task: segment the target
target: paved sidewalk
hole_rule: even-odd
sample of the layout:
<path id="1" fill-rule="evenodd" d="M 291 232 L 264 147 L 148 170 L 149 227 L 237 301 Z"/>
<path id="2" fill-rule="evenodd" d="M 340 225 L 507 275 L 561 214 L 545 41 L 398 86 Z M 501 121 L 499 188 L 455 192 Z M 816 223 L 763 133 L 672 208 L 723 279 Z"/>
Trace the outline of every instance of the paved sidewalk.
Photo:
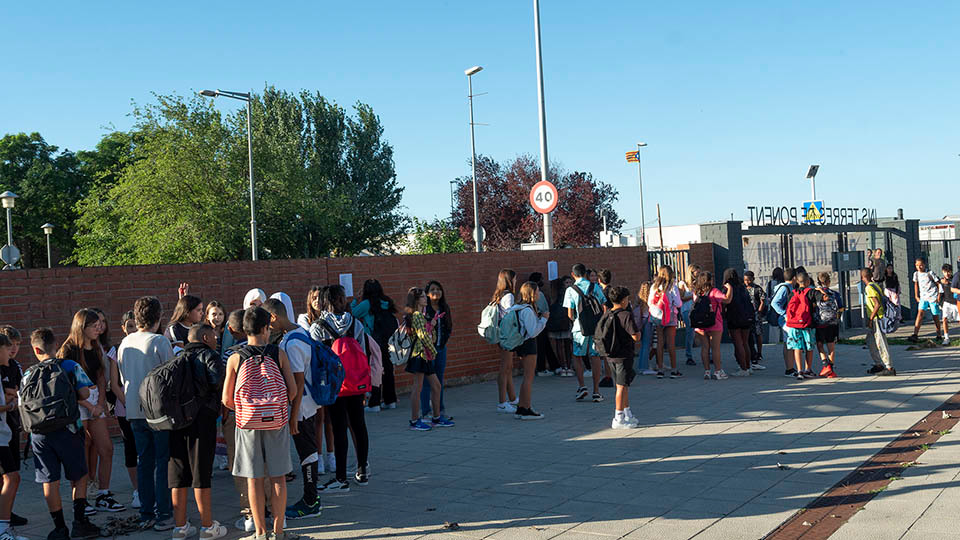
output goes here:
<path id="1" fill-rule="evenodd" d="M 604 404 L 574 402 L 575 378 L 537 377 L 534 387 L 534 407 L 547 415 L 544 420 L 525 423 L 495 412 L 495 383 L 448 389 L 445 399 L 458 426 L 420 434 L 405 430 L 408 408 L 367 415 L 371 439 L 371 482 L 344 495 L 323 497 L 323 517 L 289 523 L 291 530 L 317 538 L 434 538 L 603 539 L 616 538 L 677 539 L 755 539 L 763 537 L 960 389 L 960 366 L 953 348 L 909 352 L 893 346 L 898 378 L 867 377 L 868 352 L 858 346 L 839 346 L 838 369 L 841 379 L 801 381 L 784 378 L 778 348 L 767 346 L 768 370 L 750 378 L 704 381 L 701 368 L 686 366 L 681 381 L 640 377 L 631 388 L 632 409 L 644 422 L 641 430 L 611 431 L 613 389 L 604 389 Z M 858 534 L 859 530 L 879 531 L 879 522 L 892 531 L 945 530 L 937 524 L 948 524 L 947 498 L 959 491 L 956 434 L 949 434 L 911 470 L 837 533 L 866 538 L 899 538 L 900 535 Z M 19 532 L 31 539 L 44 538 L 52 526 L 31 467 L 26 470 L 15 510 L 32 521 Z M 232 526 L 240 507 L 227 473 L 218 471 L 214 479 L 215 518 L 231 526 L 231 539 L 241 536 Z M 128 502 L 130 491 L 118 446 L 114 488 L 122 502 Z M 299 480 L 288 484 L 291 502 L 301 493 Z M 724 347 L 725 367 L 733 366 L 731 347 Z M 150 533 L 136 538 L 169 538 L 169 533 Z M 444 531 L 444 522 L 457 522 L 459 530 Z"/>

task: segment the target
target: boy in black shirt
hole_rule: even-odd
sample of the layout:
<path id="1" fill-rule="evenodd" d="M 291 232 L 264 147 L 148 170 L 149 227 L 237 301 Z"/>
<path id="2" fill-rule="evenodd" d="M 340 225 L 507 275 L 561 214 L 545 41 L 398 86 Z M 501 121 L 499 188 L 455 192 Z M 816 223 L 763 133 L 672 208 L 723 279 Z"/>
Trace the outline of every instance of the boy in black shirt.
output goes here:
<path id="1" fill-rule="evenodd" d="M 21 456 L 21 438 L 22 426 L 16 400 L 17 394 L 22 376 L 22 370 L 20 365 L 15 359 L 18 353 L 22 338 L 20 332 L 14 327 L 10 325 L 5 325 L 0 328 L 0 334 L 5 335 L 11 343 L 9 351 L 9 359 L 6 365 L 0 364 L 0 379 L 7 404 L 14 404 L 13 408 L 6 413 L 6 421 L 12 433 L 9 448 L 15 463 L 9 471 L 4 468 L 4 473 L 20 472 Z M 11 512 L 10 525 L 16 527 L 28 524 L 28 519 Z"/>
<path id="2" fill-rule="evenodd" d="M 615 414 L 611 427 L 615 429 L 637 428 L 640 422 L 630 412 L 628 393 L 629 386 L 636 374 L 633 367 L 634 349 L 634 343 L 640 341 L 642 337 L 640 331 L 636 328 L 629 305 L 630 292 L 625 287 L 611 286 L 606 289 L 606 295 L 613 307 L 603 315 L 604 318 L 614 317 L 613 331 L 617 333 L 613 350 L 606 351 L 613 381 L 616 387 Z M 602 326 L 602 321 L 597 328 Z"/>

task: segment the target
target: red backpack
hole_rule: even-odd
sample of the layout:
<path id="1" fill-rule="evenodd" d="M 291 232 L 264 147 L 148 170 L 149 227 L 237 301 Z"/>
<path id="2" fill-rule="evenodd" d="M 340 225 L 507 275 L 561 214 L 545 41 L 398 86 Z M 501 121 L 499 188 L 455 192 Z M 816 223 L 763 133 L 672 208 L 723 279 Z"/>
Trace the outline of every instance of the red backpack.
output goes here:
<path id="1" fill-rule="evenodd" d="M 809 289 L 795 289 L 792 293 L 787 305 L 786 316 L 786 326 L 790 328 L 799 328 L 797 329 L 811 328 L 813 325 L 812 305 L 809 297 L 807 293 Z"/>
<path id="2" fill-rule="evenodd" d="M 256 346 L 247 345 L 238 352 L 240 358 L 234 394 L 236 427 L 244 429 L 261 430 L 278 430 L 288 423 L 289 416 L 289 402 L 286 383 L 279 364 L 279 349 L 276 345 Z"/>
<path id="3" fill-rule="evenodd" d="M 329 334 L 336 337 L 330 346 L 334 353 L 339 357 L 344 369 L 345 377 L 338 396 L 346 396 L 361 395 L 371 391 L 371 372 L 368 358 L 360 344 L 354 336 L 356 321 L 350 323 L 348 333 L 341 336 L 329 323 L 321 319 L 320 322 Z"/>

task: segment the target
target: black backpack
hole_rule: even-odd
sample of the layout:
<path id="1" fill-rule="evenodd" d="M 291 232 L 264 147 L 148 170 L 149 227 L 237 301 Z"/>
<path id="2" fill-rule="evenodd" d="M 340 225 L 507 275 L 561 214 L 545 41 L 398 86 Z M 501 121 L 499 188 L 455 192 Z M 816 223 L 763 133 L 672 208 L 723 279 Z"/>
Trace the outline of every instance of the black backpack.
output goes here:
<path id="1" fill-rule="evenodd" d="M 383 308 L 376 310 L 372 310 L 374 319 L 372 331 L 372 336 L 377 343 L 381 346 L 381 349 L 385 349 L 391 336 L 398 328 L 398 322 L 396 317 L 391 313 Z"/>
<path id="2" fill-rule="evenodd" d="M 696 299 L 691 310 L 690 315 L 691 327 L 699 329 L 710 328 L 716 324 L 716 314 L 711 301 L 708 295 L 699 295 Z"/>
<path id="3" fill-rule="evenodd" d="M 74 374 L 63 369 L 59 359 L 49 359 L 36 364 L 28 370 L 21 381 L 19 392 L 19 409 L 24 431 L 33 434 L 45 434 L 57 431 L 77 422 L 80 418 L 75 386 L 76 382 Z"/>
<path id="4" fill-rule="evenodd" d="M 570 321 L 567 308 L 562 305 L 562 302 L 558 302 L 550 306 L 549 317 L 546 326 L 546 330 L 549 332 L 561 332 L 570 331 L 572 322 Z"/>
<path id="5" fill-rule="evenodd" d="M 616 315 L 624 310 L 617 309 L 604 313 L 600 319 L 593 335 L 595 348 L 600 356 L 618 358 L 629 358 L 633 356 L 633 339 L 620 324 Z"/>
<path id="6" fill-rule="evenodd" d="M 166 431 L 182 429 L 191 425 L 197 416 L 206 400 L 206 393 L 194 379 L 194 362 L 187 352 L 181 352 L 175 358 L 152 369 L 140 384 L 139 391 L 140 403 L 149 427 L 156 431 Z"/>
<path id="7" fill-rule="evenodd" d="M 580 301 L 577 305 L 577 319 L 580 323 L 580 330 L 582 335 L 587 336 L 593 336 L 596 330 L 597 325 L 603 313 L 602 305 L 599 301 L 592 293 L 595 284 L 591 283 L 586 294 L 575 283 L 572 287 L 580 297 Z"/>
<path id="8" fill-rule="evenodd" d="M 745 287 L 734 287 L 732 301 L 725 307 L 725 313 L 728 323 L 732 328 L 737 329 L 749 328 L 753 324 L 756 319 L 756 312 L 747 292 Z"/>

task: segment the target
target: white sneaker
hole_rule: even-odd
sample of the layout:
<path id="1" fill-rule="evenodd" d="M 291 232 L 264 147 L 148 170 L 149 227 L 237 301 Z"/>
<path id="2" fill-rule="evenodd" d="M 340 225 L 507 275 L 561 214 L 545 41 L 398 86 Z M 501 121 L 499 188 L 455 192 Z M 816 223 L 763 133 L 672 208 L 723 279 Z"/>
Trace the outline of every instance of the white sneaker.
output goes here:
<path id="1" fill-rule="evenodd" d="M 766 367 L 759 363 L 754 363 L 750 366 L 752 370 L 764 370 L 767 368 Z"/>
<path id="2" fill-rule="evenodd" d="M 711 380 L 713 377 L 711 375 L 710 371 L 705 371 L 704 374 L 704 380 Z"/>
<path id="3" fill-rule="evenodd" d="M 951 342 L 949 336 L 945 336 L 943 339 L 942 344 L 945 346 L 949 346 Z"/>
<path id="4" fill-rule="evenodd" d="M 508 402 L 515 407 L 518 405 L 519 401 L 519 395 L 516 396 L 514 400 L 510 401 Z"/>
<path id="5" fill-rule="evenodd" d="M 242 517 L 235 523 L 236 529 L 246 532 L 256 532 L 256 527 L 251 515 L 246 517 Z"/>
<path id="6" fill-rule="evenodd" d="M 638 427 L 638 423 L 631 423 L 629 419 L 622 415 L 614 416 L 611 426 L 612 429 L 629 429 Z"/>
<path id="7" fill-rule="evenodd" d="M 130 505 L 131 508 L 137 509 L 141 508 L 141 504 L 139 496 L 138 490 L 134 490 L 132 498 Z"/>
<path id="8" fill-rule="evenodd" d="M 364 408 L 365 412 L 370 413 L 378 413 L 382 410 L 380 406 L 374 406 L 372 407 L 366 407 Z"/>
<path id="9" fill-rule="evenodd" d="M 503 413 L 512 414 L 516 414 L 516 406 L 509 402 L 502 402 L 497 407 L 498 412 Z"/>
<path id="10" fill-rule="evenodd" d="M 202 527 L 200 530 L 200 540 L 213 540 L 221 538 L 228 533 L 227 527 L 223 526 L 217 521 L 213 521 L 211 527 Z"/>
<path id="11" fill-rule="evenodd" d="M 398 403 L 395 402 L 391 403 L 383 404 L 381 408 L 385 410 L 395 409 L 397 408 L 397 404 Z"/>
<path id="12" fill-rule="evenodd" d="M 184 540 L 193 536 L 197 534 L 197 528 L 189 523 L 189 521 L 182 527 L 174 527 L 172 530 L 172 540 Z"/>
<path id="13" fill-rule="evenodd" d="M 557 368 L 554 372 L 555 376 L 565 376 L 565 370 L 562 368 Z"/>
<path id="14" fill-rule="evenodd" d="M 656 375 L 657 373 L 657 371 L 653 369 L 647 369 L 642 371 L 642 375 Z"/>
<path id="15" fill-rule="evenodd" d="M 716 380 L 725 380 L 729 378 L 727 374 L 721 368 L 714 373 L 713 378 Z"/>
<path id="16" fill-rule="evenodd" d="M 742 368 L 738 368 L 738 370 L 730 374 L 731 376 L 738 377 L 742 377 L 749 376 L 750 374 L 749 370 L 743 370 Z"/>
<path id="17" fill-rule="evenodd" d="M 12 526 L 7 528 L 7 530 L 0 534 L 0 540 L 28 540 L 27 538 L 22 536 L 18 535 Z"/>
<path id="18" fill-rule="evenodd" d="M 592 370 L 585 370 L 583 375 L 587 378 L 592 378 Z"/>

